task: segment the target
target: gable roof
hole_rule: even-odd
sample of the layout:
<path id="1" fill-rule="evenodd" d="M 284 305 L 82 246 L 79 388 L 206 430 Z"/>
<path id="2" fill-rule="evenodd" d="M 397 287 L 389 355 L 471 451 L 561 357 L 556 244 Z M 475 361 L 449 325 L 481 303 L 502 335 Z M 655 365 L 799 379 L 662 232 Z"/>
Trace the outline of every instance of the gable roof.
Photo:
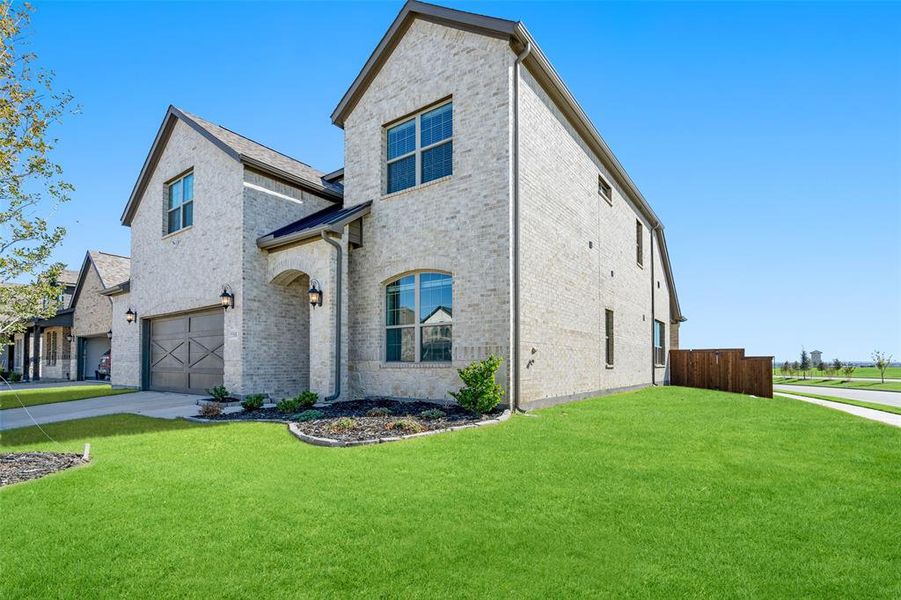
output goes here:
<path id="1" fill-rule="evenodd" d="M 155 168 L 177 121 L 182 121 L 229 156 L 246 167 L 317 195 L 330 201 L 341 202 L 343 195 L 343 186 L 325 179 L 325 174 L 308 165 L 234 132 L 170 105 L 156 136 L 121 217 L 122 224 L 128 226 L 131 222 Z"/>
<path id="2" fill-rule="evenodd" d="M 73 270 L 63 269 L 57 278 L 57 282 L 64 285 L 75 285 L 77 281 L 78 272 Z"/>
<path id="3" fill-rule="evenodd" d="M 87 252 L 79 272 L 75 291 L 69 304 L 69 308 L 73 308 L 76 304 L 90 268 L 94 268 L 101 282 L 101 290 L 123 284 L 130 279 L 130 258 L 94 250 Z"/>
<path id="4" fill-rule="evenodd" d="M 684 321 L 678 301 L 662 223 L 558 74 L 522 22 L 485 16 L 412 0 L 408 0 L 403 7 L 331 115 L 332 122 L 342 129 L 346 119 L 415 19 L 420 19 L 450 27 L 508 40 L 512 51 L 517 54 L 530 49 L 523 63 L 555 103 L 582 138 L 621 186 L 631 200 L 650 223 L 652 230 L 656 231 L 670 294 L 672 321 Z"/>

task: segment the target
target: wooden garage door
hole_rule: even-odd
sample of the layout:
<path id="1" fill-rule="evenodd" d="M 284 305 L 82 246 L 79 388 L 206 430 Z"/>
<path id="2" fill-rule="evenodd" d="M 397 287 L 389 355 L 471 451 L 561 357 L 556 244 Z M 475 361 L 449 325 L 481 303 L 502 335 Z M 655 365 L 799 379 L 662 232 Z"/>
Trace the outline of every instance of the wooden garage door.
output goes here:
<path id="1" fill-rule="evenodd" d="M 222 384 L 224 367 L 223 354 L 224 337 L 223 332 L 223 314 L 221 310 L 156 319 L 150 323 L 150 389 L 203 394 L 209 388 Z"/>

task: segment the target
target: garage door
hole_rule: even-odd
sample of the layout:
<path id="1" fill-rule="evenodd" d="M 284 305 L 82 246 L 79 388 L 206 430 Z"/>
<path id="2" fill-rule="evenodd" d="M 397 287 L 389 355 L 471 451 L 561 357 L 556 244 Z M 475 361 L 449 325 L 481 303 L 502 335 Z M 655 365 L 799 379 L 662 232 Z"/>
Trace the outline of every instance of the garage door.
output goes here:
<path id="1" fill-rule="evenodd" d="M 223 352 L 224 339 L 223 330 L 223 314 L 221 310 L 151 320 L 150 327 L 150 389 L 202 394 L 209 388 L 223 384 Z"/>
<path id="2" fill-rule="evenodd" d="M 110 350 L 110 339 L 105 335 L 97 337 L 84 338 L 83 342 L 82 359 L 82 379 L 94 379 L 101 359 L 104 353 Z"/>

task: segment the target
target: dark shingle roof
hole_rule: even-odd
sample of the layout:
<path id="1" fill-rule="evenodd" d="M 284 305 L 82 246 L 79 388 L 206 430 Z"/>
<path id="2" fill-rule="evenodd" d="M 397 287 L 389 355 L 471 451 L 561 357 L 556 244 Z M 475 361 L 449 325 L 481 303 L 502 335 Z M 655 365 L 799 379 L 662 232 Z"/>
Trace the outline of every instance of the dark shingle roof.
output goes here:
<path id="1" fill-rule="evenodd" d="M 130 276 L 130 258 L 98 251 L 90 251 L 89 253 L 99 275 L 104 288 L 108 288 L 122 283 L 128 280 Z"/>
<path id="2" fill-rule="evenodd" d="M 361 213 L 369 208 L 371 203 L 368 202 L 346 208 L 335 206 L 326 208 L 276 230 L 262 237 L 279 238 L 339 222 L 352 216 L 357 213 Z"/>

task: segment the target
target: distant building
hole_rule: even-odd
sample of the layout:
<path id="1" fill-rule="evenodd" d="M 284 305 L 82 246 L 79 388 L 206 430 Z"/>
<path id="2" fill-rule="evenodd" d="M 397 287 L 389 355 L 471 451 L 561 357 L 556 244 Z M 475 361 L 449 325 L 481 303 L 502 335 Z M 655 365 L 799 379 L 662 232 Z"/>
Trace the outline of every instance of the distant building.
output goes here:
<path id="1" fill-rule="evenodd" d="M 818 350 L 815 350 L 810 352 L 811 361 L 812 366 L 818 366 L 822 361 L 822 352 Z"/>

